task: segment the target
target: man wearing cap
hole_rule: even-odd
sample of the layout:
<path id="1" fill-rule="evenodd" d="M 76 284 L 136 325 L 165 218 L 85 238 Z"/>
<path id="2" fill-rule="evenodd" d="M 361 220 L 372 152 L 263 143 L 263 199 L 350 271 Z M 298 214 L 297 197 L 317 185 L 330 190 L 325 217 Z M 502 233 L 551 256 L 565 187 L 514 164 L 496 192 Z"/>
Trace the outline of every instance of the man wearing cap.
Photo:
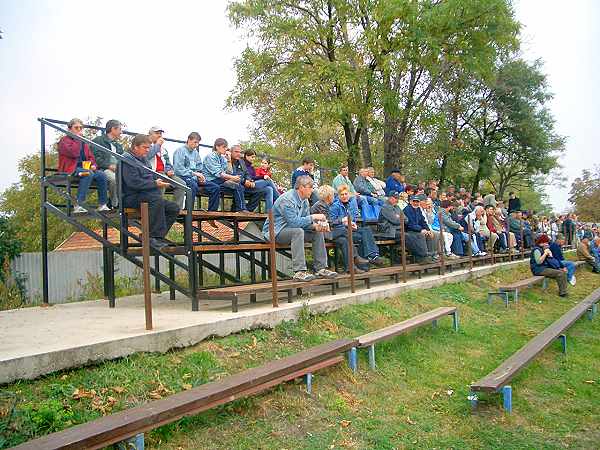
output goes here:
<path id="1" fill-rule="evenodd" d="M 434 234 L 430 229 L 421 211 L 420 202 L 426 200 L 426 196 L 423 194 L 417 194 L 410 197 L 410 203 L 403 211 L 406 219 L 405 226 L 406 235 L 410 235 L 416 239 L 425 239 L 427 249 L 426 254 L 416 254 L 415 256 L 423 262 L 429 262 L 421 260 L 424 258 L 429 258 L 429 261 L 434 262 L 438 260 L 437 252 L 434 246 Z"/>
<path id="2" fill-rule="evenodd" d="M 170 162 L 169 154 L 164 146 L 165 141 L 162 135 L 164 131 L 160 126 L 152 126 L 149 131 L 149 137 L 151 141 L 151 146 L 147 157 L 147 161 L 151 169 L 157 172 L 165 175 L 177 182 L 186 185 L 185 181 L 175 175 L 174 169 Z M 184 204 L 185 189 L 172 185 L 174 200 L 182 209 Z M 164 188 L 160 190 L 164 194 L 165 189 Z M 200 137 L 198 134 L 198 143 Z"/>
<path id="3" fill-rule="evenodd" d="M 391 170 L 391 174 L 387 177 L 386 181 L 385 192 L 387 196 L 391 192 L 395 192 L 399 193 L 404 191 L 405 187 L 405 178 L 401 173 L 399 169 L 395 168 Z"/>
<path id="4" fill-rule="evenodd" d="M 556 279 L 558 285 L 560 297 L 567 297 L 567 268 L 557 259 L 553 255 L 549 247 L 549 239 L 547 235 L 541 235 L 536 241 L 530 256 L 530 268 L 533 275 Z"/>
<path id="5" fill-rule="evenodd" d="M 549 244 L 549 248 L 552 253 L 553 257 L 562 263 L 563 267 L 567 268 L 567 280 L 573 287 L 576 283 L 575 271 L 576 269 L 574 262 L 565 259 L 562 251 L 562 247 L 565 243 L 564 235 L 558 234 L 555 240 Z"/>
<path id="6" fill-rule="evenodd" d="M 589 238 L 585 237 L 581 239 L 577 246 L 577 254 L 578 260 L 586 262 L 592 269 L 593 273 L 600 273 L 600 267 L 593 256 L 590 251 L 590 243 Z"/>
<path id="7" fill-rule="evenodd" d="M 524 246 L 526 248 L 530 248 L 532 245 L 532 241 L 533 241 L 530 228 L 526 226 L 525 222 L 522 218 L 522 211 L 512 211 L 508 220 L 509 224 L 509 231 L 515 234 L 518 245 Z M 524 243 L 521 242 L 521 228 L 523 231 L 523 237 Z"/>
<path id="8" fill-rule="evenodd" d="M 117 163 L 116 158 L 107 152 L 100 149 L 92 145 L 92 149 L 97 165 L 98 169 L 103 171 L 108 182 L 108 190 L 112 208 L 115 208 L 119 206 L 119 200 L 117 192 L 116 171 Z M 93 139 L 93 142 L 118 154 L 123 154 L 123 148 L 117 139 L 121 136 L 122 130 L 122 125 L 118 120 L 112 119 L 107 121 L 105 128 L 105 133 Z"/>

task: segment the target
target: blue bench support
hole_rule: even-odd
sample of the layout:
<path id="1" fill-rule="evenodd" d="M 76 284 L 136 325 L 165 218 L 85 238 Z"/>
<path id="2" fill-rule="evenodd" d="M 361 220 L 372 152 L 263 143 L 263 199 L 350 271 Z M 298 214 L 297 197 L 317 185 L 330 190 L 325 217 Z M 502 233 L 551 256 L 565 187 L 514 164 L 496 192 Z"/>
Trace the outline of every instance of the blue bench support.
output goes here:
<path id="1" fill-rule="evenodd" d="M 375 355 L 375 346 L 374 344 L 368 347 L 369 365 L 372 370 L 375 370 L 376 368 Z"/>
<path id="2" fill-rule="evenodd" d="M 306 388 L 307 394 L 311 395 L 312 393 L 312 382 L 313 374 L 309 372 L 305 376 Z"/>
<path id="3" fill-rule="evenodd" d="M 459 323 L 458 310 L 456 310 L 453 314 L 452 312 L 453 320 L 453 325 L 454 331 L 458 332 L 459 328 Z"/>
<path id="4" fill-rule="evenodd" d="M 509 292 L 505 291 L 500 291 L 498 292 L 488 292 L 487 301 L 487 302 L 490 306 L 492 304 L 492 300 L 494 295 L 501 297 L 504 301 L 506 308 L 508 308 L 509 304 Z"/>
<path id="5" fill-rule="evenodd" d="M 598 306 L 595 302 L 589 309 L 588 312 L 588 318 L 589 320 L 593 320 L 594 317 L 597 312 Z"/>
<path id="6" fill-rule="evenodd" d="M 353 372 L 357 372 L 357 351 L 356 347 L 352 347 L 348 352 L 348 364 L 350 368 Z"/>
<path id="7" fill-rule="evenodd" d="M 120 442 L 115 445 L 118 450 L 144 450 L 145 446 L 144 437 L 144 433 L 140 433 L 135 436 L 126 440 Z"/>
<path id="8" fill-rule="evenodd" d="M 542 287 L 543 289 L 547 289 L 548 287 L 548 279 L 549 278 L 545 277 L 542 283 Z"/>
<path id="9" fill-rule="evenodd" d="M 433 328 L 437 328 L 438 325 L 438 321 L 437 320 L 433 320 L 432 322 L 432 326 Z"/>
<path id="10" fill-rule="evenodd" d="M 468 396 L 467 398 L 469 401 L 471 405 L 472 409 L 474 409 L 477 407 L 478 401 L 478 397 L 476 392 L 471 391 Z"/>
<path id="11" fill-rule="evenodd" d="M 503 402 L 503 406 L 505 410 L 508 414 L 512 412 L 512 389 L 510 385 L 508 385 L 503 387 L 502 388 Z"/>
<path id="12" fill-rule="evenodd" d="M 557 338 L 561 341 L 562 351 L 565 355 L 567 352 L 567 338 L 565 334 L 562 334 Z"/>

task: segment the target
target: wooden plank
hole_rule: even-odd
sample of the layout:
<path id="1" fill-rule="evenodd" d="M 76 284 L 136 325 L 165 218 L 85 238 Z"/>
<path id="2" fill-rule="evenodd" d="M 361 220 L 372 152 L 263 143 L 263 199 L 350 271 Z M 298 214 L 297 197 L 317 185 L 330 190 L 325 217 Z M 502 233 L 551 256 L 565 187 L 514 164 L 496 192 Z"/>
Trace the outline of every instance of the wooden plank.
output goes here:
<path id="1" fill-rule="evenodd" d="M 502 291 L 508 291 L 516 289 L 528 287 L 543 281 L 545 277 L 543 276 L 534 276 L 529 278 L 517 281 L 510 284 L 502 285 L 497 288 Z"/>
<path id="2" fill-rule="evenodd" d="M 181 392 L 137 407 L 126 410 L 37 439 L 14 448 L 22 450 L 79 449 L 83 448 L 92 449 L 101 448 L 139 433 L 174 421 L 186 416 L 192 415 L 217 405 L 231 401 L 248 393 L 254 393 L 267 388 L 284 380 L 299 376 L 318 367 L 323 367 L 340 361 L 339 354 L 357 345 L 356 339 L 340 339 L 304 351 L 228 377 L 219 381 L 205 384 L 190 390 Z"/>
<path id="3" fill-rule="evenodd" d="M 471 385 L 471 390 L 476 391 L 496 391 L 507 383 L 533 359 L 553 342 L 561 334 L 575 323 L 593 304 L 598 302 L 600 298 L 600 287 L 582 301 L 562 316 L 525 345 L 505 361 L 491 373 Z"/>
<path id="4" fill-rule="evenodd" d="M 426 312 L 390 326 L 377 330 L 359 337 L 358 336 L 359 347 L 366 347 L 382 340 L 386 340 L 408 332 L 418 327 L 431 322 L 439 318 L 450 314 L 456 311 L 457 307 L 440 307 L 433 310 Z"/>

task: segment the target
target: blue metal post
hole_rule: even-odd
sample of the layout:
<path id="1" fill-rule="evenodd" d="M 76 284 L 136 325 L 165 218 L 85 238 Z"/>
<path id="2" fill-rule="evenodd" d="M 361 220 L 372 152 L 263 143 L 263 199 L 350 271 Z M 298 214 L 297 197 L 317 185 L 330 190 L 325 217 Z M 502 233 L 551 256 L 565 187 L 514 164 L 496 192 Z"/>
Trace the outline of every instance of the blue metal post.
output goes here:
<path id="1" fill-rule="evenodd" d="M 433 328 L 437 328 L 438 322 L 437 324 L 437 320 L 433 320 L 432 322 L 432 326 Z"/>
<path id="2" fill-rule="evenodd" d="M 558 337 L 561 341 L 562 348 L 562 352 L 566 354 L 567 350 L 567 339 L 566 335 L 562 334 Z"/>
<path id="3" fill-rule="evenodd" d="M 357 372 L 357 349 L 353 346 L 348 352 L 348 364 L 350 368 L 353 372 Z"/>
<path id="4" fill-rule="evenodd" d="M 369 346 L 368 350 L 369 360 L 370 369 L 375 370 L 376 366 L 375 357 L 375 346 L 374 344 L 370 346 Z"/>
<path id="5" fill-rule="evenodd" d="M 473 409 L 476 408 L 478 402 L 478 398 L 476 393 L 471 391 L 467 398 L 470 402 L 471 406 Z"/>
<path id="6" fill-rule="evenodd" d="M 453 326 L 455 331 L 458 331 L 459 327 L 459 321 L 458 314 L 458 310 L 457 310 L 452 313 L 453 319 Z"/>
<path id="7" fill-rule="evenodd" d="M 548 285 L 548 280 L 549 279 L 545 278 L 543 280 L 543 289 L 547 289 Z"/>
<path id="8" fill-rule="evenodd" d="M 512 411 L 512 390 L 511 386 L 505 386 L 502 388 L 503 402 L 503 406 L 507 413 L 511 413 Z"/>
<path id="9" fill-rule="evenodd" d="M 589 320 L 593 320 L 594 317 L 597 312 L 597 304 L 592 304 L 588 311 L 588 318 Z"/>
<path id="10" fill-rule="evenodd" d="M 312 373 L 308 373 L 305 375 L 306 389 L 308 394 L 311 395 L 312 393 Z"/>
<path id="11" fill-rule="evenodd" d="M 136 436 L 120 442 L 116 444 L 117 450 L 144 450 L 145 446 L 144 438 L 144 434 L 141 433 L 136 435 Z"/>

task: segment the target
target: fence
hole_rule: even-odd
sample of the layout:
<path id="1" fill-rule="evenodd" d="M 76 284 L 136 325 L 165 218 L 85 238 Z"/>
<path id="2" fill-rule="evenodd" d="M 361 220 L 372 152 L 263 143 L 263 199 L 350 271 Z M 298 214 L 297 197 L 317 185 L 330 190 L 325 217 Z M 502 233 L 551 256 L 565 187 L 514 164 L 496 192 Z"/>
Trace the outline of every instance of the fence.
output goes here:
<path id="1" fill-rule="evenodd" d="M 102 252 L 98 250 L 84 251 L 48 252 L 49 290 L 49 303 L 63 303 L 80 300 L 91 300 L 88 296 L 92 283 L 98 283 L 96 291 L 101 292 L 103 271 Z M 27 303 L 41 303 L 42 291 L 42 263 L 41 252 L 35 253 L 24 253 L 12 263 L 12 270 L 26 276 Z M 139 268 L 125 259 L 116 255 L 115 262 L 116 268 L 115 277 L 135 281 L 141 286 L 141 272 Z M 291 261 L 283 255 L 277 255 L 277 266 L 280 271 L 291 274 Z M 225 267 L 227 272 L 235 273 L 236 265 L 235 256 L 228 253 L 225 257 Z M 219 255 L 212 254 L 203 256 L 204 261 L 219 266 Z M 241 276 L 250 274 L 250 265 L 247 260 L 241 260 Z M 162 273 L 168 273 L 168 262 L 161 258 L 161 269 Z M 205 272 L 210 276 L 210 272 Z"/>

